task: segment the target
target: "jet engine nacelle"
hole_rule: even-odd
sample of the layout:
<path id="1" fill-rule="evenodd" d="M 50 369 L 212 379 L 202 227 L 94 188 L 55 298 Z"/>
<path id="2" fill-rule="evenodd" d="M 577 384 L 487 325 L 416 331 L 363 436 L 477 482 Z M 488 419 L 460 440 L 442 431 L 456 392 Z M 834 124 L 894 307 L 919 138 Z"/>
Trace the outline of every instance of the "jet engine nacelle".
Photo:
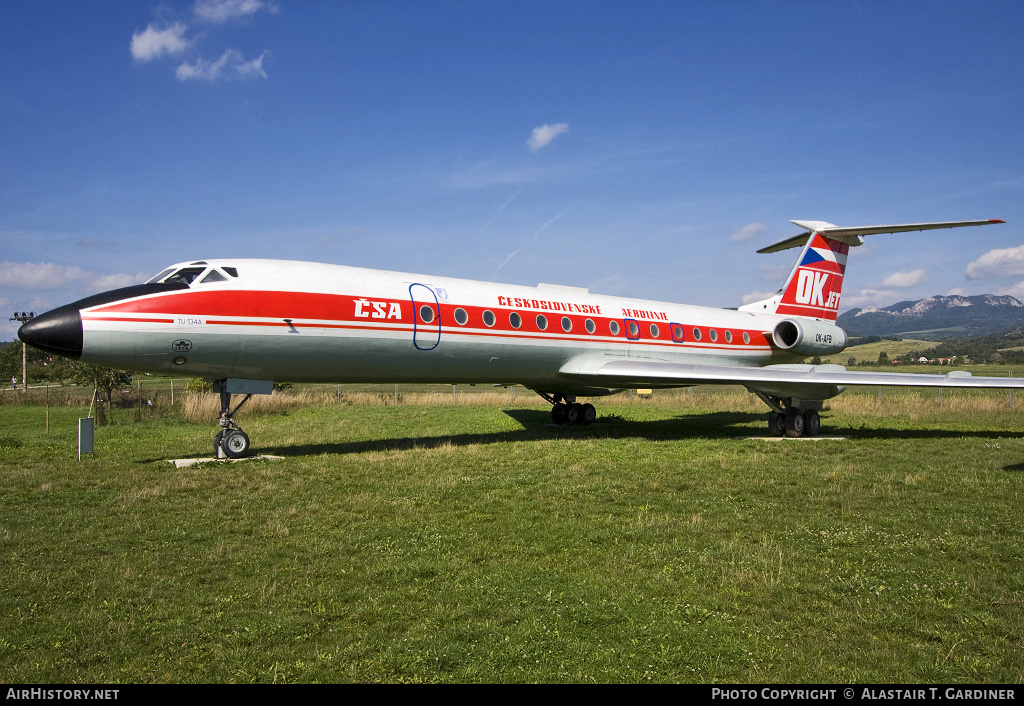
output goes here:
<path id="1" fill-rule="evenodd" d="M 847 334 L 843 329 L 831 323 L 815 320 L 786 319 L 777 323 L 772 332 L 772 340 L 779 349 L 801 356 L 817 356 L 839 353 L 847 346 Z"/>

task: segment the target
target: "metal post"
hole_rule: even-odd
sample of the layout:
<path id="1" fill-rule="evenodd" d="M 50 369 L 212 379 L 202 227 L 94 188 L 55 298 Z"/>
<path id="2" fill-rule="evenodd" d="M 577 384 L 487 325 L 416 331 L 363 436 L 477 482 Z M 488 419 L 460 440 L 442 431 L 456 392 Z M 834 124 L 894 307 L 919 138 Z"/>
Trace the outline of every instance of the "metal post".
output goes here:
<path id="1" fill-rule="evenodd" d="M 9 321 L 18 321 L 24 324 L 33 319 L 35 315 L 34 312 L 14 312 L 13 316 L 9 318 Z M 23 374 L 22 378 L 23 382 L 23 391 L 27 393 L 28 388 L 27 379 L 27 362 L 26 345 L 23 341 L 22 370 Z"/>
<path id="2" fill-rule="evenodd" d="M 94 453 L 94 422 L 93 418 L 79 418 L 79 445 L 78 460 L 80 461 L 83 454 L 90 453 Z"/>

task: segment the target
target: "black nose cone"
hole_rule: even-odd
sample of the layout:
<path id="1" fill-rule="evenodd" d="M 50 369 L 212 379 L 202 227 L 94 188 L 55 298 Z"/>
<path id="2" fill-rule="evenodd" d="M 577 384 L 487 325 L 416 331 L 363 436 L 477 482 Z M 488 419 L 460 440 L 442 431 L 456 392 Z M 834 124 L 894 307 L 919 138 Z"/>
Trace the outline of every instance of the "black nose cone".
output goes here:
<path id="1" fill-rule="evenodd" d="M 74 304 L 63 306 L 38 316 L 23 325 L 18 332 L 19 338 L 27 344 L 47 352 L 79 360 L 83 351 L 83 329 L 79 308 Z"/>

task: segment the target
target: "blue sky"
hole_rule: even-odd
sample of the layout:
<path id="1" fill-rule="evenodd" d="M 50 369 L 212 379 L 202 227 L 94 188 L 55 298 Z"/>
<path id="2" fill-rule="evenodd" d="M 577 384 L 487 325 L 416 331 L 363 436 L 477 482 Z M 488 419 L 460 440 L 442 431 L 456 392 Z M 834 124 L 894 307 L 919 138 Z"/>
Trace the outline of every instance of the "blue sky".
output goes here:
<path id="1" fill-rule="evenodd" d="M 1024 44 L 1024 4 L 1017 2 L 712 2 L 301 2 L 246 0 L 81 3 L 0 1 L 0 313 L 0 341 L 15 337 L 10 311 L 46 310 L 91 293 L 141 281 L 173 262 L 210 257 L 291 258 L 530 285 L 545 282 L 588 287 L 595 292 L 716 306 L 735 306 L 779 288 L 797 253 L 757 255 L 755 249 L 800 231 L 789 219 L 824 220 L 843 226 L 1002 217 L 1009 224 L 966 230 L 875 236 L 851 255 L 842 308 L 892 303 L 937 294 L 1011 293 L 1024 298 Z"/>

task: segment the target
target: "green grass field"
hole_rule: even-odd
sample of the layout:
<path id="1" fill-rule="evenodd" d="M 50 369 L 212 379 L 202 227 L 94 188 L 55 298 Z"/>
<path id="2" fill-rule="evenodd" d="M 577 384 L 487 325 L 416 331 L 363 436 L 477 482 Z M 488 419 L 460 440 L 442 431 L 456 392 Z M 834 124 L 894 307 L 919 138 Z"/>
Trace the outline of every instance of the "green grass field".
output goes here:
<path id="1" fill-rule="evenodd" d="M 591 427 L 552 427 L 545 404 L 525 391 L 471 395 L 391 396 L 387 387 L 372 392 L 275 395 L 279 403 L 238 414 L 257 451 L 285 458 L 174 468 L 167 459 L 211 454 L 215 425 L 206 412 L 158 406 L 135 423 L 132 410 L 113 410 L 112 425 L 97 429 L 96 455 L 76 460 L 76 422 L 84 407 L 51 407 L 49 435 L 41 405 L 0 405 L 0 672 L 5 682 L 1013 682 L 1024 681 L 1024 515 L 1024 399 L 1011 409 L 1006 392 L 906 393 L 851 390 L 823 413 L 823 432 L 847 435 L 846 441 L 735 440 L 765 433 L 764 408 L 743 392 L 658 392 L 650 401 L 627 396 L 598 400 L 599 423 Z"/>
<path id="2" fill-rule="evenodd" d="M 936 345 L 935 341 L 916 339 L 907 339 L 899 341 L 886 340 L 853 346 L 847 348 L 839 354 L 830 356 L 834 363 L 845 365 L 850 357 L 854 357 L 859 362 L 865 361 L 872 362 L 877 361 L 879 354 L 884 351 L 892 359 L 902 356 L 905 352 L 913 350 L 925 350 Z"/>

